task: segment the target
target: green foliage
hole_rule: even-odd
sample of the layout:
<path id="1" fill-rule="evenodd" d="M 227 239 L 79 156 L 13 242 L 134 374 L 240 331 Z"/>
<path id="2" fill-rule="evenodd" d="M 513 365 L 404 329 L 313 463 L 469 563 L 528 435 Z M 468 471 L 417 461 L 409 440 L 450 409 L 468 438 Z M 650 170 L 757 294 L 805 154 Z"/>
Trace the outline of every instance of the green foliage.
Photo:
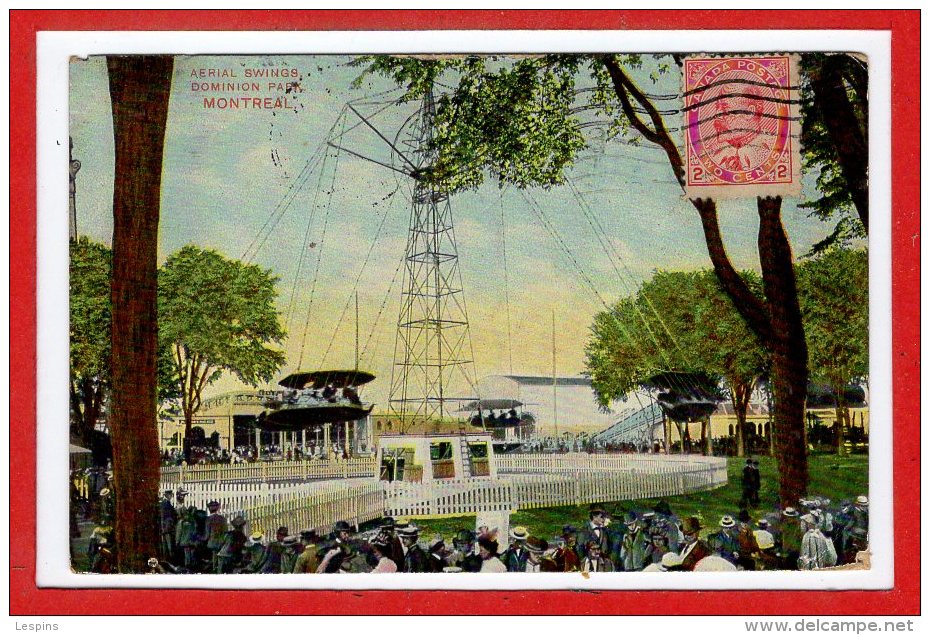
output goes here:
<path id="1" fill-rule="evenodd" d="M 595 317 L 591 336 L 586 347 L 586 368 L 602 408 L 636 389 L 652 376 L 663 371 L 698 372 L 724 377 L 728 385 L 752 383 L 764 370 L 767 360 L 763 349 L 720 287 L 713 271 L 681 272 L 658 271 L 633 296 L 621 299 L 611 310 L 598 313 Z M 743 276 L 752 289 L 761 295 L 761 282 L 755 274 L 746 271 Z"/>
<path id="2" fill-rule="evenodd" d="M 801 105 L 802 125 L 801 130 L 802 160 L 804 169 L 817 175 L 816 183 L 819 197 L 799 204 L 801 208 L 810 210 L 810 215 L 823 221 L 836 223 L 834 230 L 827 238 L 813 246 L 810 253 L 815 254 L 834 246 L 847 246 L 854 240 L 866 237 L 866 231 L 855 209 L 848 185 L 839 166 L 834 143 L 828 132 L 819 107 L 816 103 L 811 85 L 811 79 L 823 64 L 826 56 L 821 53 L 806 53 L 801 57 Z M 856 85 L 862 82 L 862 74 L 867 72 L 861 62 L 847 55 L 845 59 L 848 71 L 844 74 L 849 98 L 856 110 L 863 133 L 867 136 L 867 98 L 863 88 Z"/>
<path id="3" fill-rule="evenodd" d="M 451 88 L 436 95 L 431 149 L 436 157 L 427 177 L 435 187 L 450 192 L 476 188 L 483 183 L 488 171 L 501 183 L 509 183 L 522 188 L 536 186 L 547 188 L 564 183 L 566 172 L 586 144 L 583 128 L 591 116 L 609 118 L 609 136 L 625 133 L 627 126 L 615 97 L 609 75 L 597 56 L 565 55 L 543 55 L 504 60 L 496 57 L 470 57 L 429 59 L 382 56 L 360 58 L 356 63 L 368 66 L 356 85 L 370 72 L 385 75 L 406 89 L 405 100 L 422 99 L 441 78 L 455 82 Z M 629 67 L 638 67 L 642 61 L 639 56 L 617 56 Z"/>
<path id="4" fill-rule="evenodd" d="M 70 244 L 70 282 L 69 291 L 70 313 L 70 360 L 72 379 L 85 378 L 95 378 L 103 382 L 108 381 L 110 364 L 110 347 L 111 313 L 110 282 L 112 257 L 110 248 L 81 236 Z"/>
<path id="5" fill-rule="evenodd" d="M 223 372 L 230 372 L 243 382 L 253 386 L 270 379 L 284 363 L 284 353 L 269 346 L 280 343 L 284 336 L 275 307 L 276 279 L 268 270 L 226 258 L 216 252 L 189 245 L 169 257 L 159 272 L 158 299 L 160 347 L 168 352 L 170 384 L 179 392 L 183 411 L 188 422 L 199 407 L 203 388 L 218 379 Z"/>
<path id="6" fill-rule="evenodd" d="M 546 188 L 565 183 L 566 172 L 586 145 L 585 128 L 594 121 L 607 125 L 607 138 L 624 137 L 628 144 L 637 145 L 643 138 L 637 133 L 630 133 L 630 123 L 620 105 L 604 60 L 614 59 L 624 68 L 645 74 L 654 82 L 673 67 L 668 55 L 576 55 L 563 54 L 522 57 L 415 57 L 365 56 L 354 62 L 365 69 L 355 83 L 357 87 L 368 73 L 384 75 L 406 89 L 404 100 L 418 100 L 435 89 L 434 137 L 430 149 L 437 156 L 428 176 L 434 186 L 449 192 L 477 188 L 490 173 L 497 181 L 523 187 L 537 186 Z M 818 198 L 802 203 L 812 216 L 836 225 L 830 236 L 811 250 L 814 254 L 834 244 L 844 245 L 867 235 L 854 207 L 849 188 L 838 165 L 837 154 L 811 88 L 811 78 L 817 75 L 826 55 L 812 53 L 801 56 L 801 96 L 803 169 L 817 175 Z M 867 131 L 867 70 L 863 62 L 845 54 L 843 77 L 863 131 Z"/>
<path id="7" fill-rule="evenodd" d="M 110 249 L 85 237 L 70 242 L 69 331 L 70 385 L 69 389 L 72 417 L 77 433 L 88 442 L 109 391 L 111 355 L 111 328 L 112 320 L 110 287 L 112 256 Z"/>
<path id="8" fill-rule="evenodd" d="M 843 248 L 833 248 L 801 263 L 797 269 L 798 292 L 807 336 L 812 377 L 829 384 L 836 390 L 852 382 L 864 379 L 868 373 L 868 251 Z"/>

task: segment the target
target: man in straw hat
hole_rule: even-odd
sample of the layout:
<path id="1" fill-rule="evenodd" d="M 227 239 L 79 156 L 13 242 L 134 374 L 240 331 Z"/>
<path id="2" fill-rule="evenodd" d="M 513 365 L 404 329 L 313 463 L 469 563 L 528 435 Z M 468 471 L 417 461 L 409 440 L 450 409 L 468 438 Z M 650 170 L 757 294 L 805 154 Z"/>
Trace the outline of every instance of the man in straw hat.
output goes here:
<path id="1" fill-rule="evenodd" d="M 859 495 L 856 500 L 852 512 L 853 526 L 868 532 L 869 526 L 869 501 L 868 497 L 864 495 Z"/>
<path id="2" fill-rule="evenodd" d="M 798 558 L 800 554 L 802 535 L 799 520 L 799 514 L 796 508 L 789 506 L 782 511 L 779 530 L 779 538 L 776 542 L 778 555 L 781 569 L 794 570 L 798 569 Z"/>
<path id="3" fill-rule="evenodd" d="M 288 535 L 288 527 L 282 526 L 277 529 L 275 536 L 275 540 L 271 541 L 264 550 L 262 558 L 258 563 L 251 566 L 253 572 L 263 574 L 278 574 L 282 572 L 286 566 L 284 562 L 285 556 L 285 551 L 289 548 L 284 542 Z M 291 567 L 288 571 L 292 570 L 293 563 L 291 563 Z"/>
<path id="4" fill-rule="evenodd" d="M 411 524 L 398 530 L 398 534 L 404 548 L 405 553 L 403 565 L 401 572 L 408 573 L 422 573 L 431 571 L 428 555 L 418 543 L 420 530 L 416 525 Z"/>
<path id="5" fill-rule="evenodd" d="M 256 573 L 263 560 L 265 555 L 264 534 L 260 531 L 254 531 L 249 536 L 243 550 L 241 565 L 236 571 L 238 573 Z"/>
<path id="6" fill-rule="evenodd" d="M 738 570 L 735 564 L 728 560 L 715 554 L 710 554 L 698 562 L 692 571 L 699 572 L 726 572 Z"/>
<path id="7" fill-rule="evenodd" d="M 699 537 L 702 526 L 699 518 L 695 516 L 691 516 L 684 519 L 682 523 L 681 532 L 683 536 L 682 545 L 682 549 L 680 553 L 682 560 L 681 570 L 693 571 L 698 562 L 707 556 L 711 554 L 711 550 L 707 543 Z"/>
<path id="8" fill-rule="evenodd" d="M 738 538 L 738 528 L 736 520 L 731 515 L 727 514 L 721 517 L 719 524 L 719 529 L 708 537 L 708 545 L 713 552 L 734 564 L 739 558 L 739 552 L 740 548 Z"/>
<path id="9" fill-rule="evenodd" d="M 556 572 L 561 570 L 554 560 L 546 555 L 549 548 L 548 542 L 540 538 L 533 536 L 528 536 L 525 542 L 525 549 L 528 555 L 524 571 L 526 573 L 551 572 Z"/>
<path id="10" fill-rule="evenodd" d="M 509 572 L 525 572 L 528 554 L 526 547 L 526 541 L 529 536 L 528 530 L 522 526 L 516 526 L 510 530 L 511 545 L 501 557 L 502 561 Z"/>
<path id="11" fill-rule="evenodd" d="M 779 560 L 777 556 L 776 543 L 773 533 L 769 531 L 769 521 L 764 518 L 757 522 L 758 529 L 753 532 L 754 538 L 758 546 L 759 550 L 755 555 L 755 561 L 756 569 L 765 570 L 776 570 L 779 565 Z"/>

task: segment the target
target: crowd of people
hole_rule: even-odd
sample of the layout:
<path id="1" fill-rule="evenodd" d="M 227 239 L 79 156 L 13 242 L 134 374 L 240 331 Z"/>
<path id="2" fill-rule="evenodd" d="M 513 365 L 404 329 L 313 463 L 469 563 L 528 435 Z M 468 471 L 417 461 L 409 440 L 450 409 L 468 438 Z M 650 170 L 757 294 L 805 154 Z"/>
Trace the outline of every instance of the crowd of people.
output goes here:
<path id="1" fill-rule="evenodd" d="M 802 500 L 798 508 L 788 507 L 752 517 L 749 506 L 723 516 L 709 528 L 699 516 L 678 517 L 664 499 L 649 509 L 632 509 L 619 514 L 618 523 L 602 504 L 590 505 L 588 522 L 579 528 L 566 523 L 557 536 L 546 537 L 520 525 L 509 530 L 505 549 L 497 528 L 459 529 L 450 536 L 425 536 L 413 521 L 385 517 L 374 528 L 359 534 L 347 521 L 338 521 L 325 537 L 308 528 L 293 535 L 288 527 L 278 527 L 273 536 L 247 530 L 248 520 L 240 515 L 227 519 L 214 499 L 204 511 L 186 503 L 187 491 L 164 492 L 158 520 L 161 538 L 160 553 L 148 562 L 152 573 L 279 574 L 300 573 L 406 573 L 443 572 L 520 573 L 549 572 L 808 570 L 854 563 L 859 552 L 867 550 L 869 504 L 866 495 L 833 506 L 828 498 L 814 497 Z M 93 572 L 107 573 L 114 569 L 112 530 L 104 525 L 93 532 L 88 551 Z"/>
<path id="2" fill-rule="evenodd" d="M 167 466 L 192 465 L 232 465 L 265 461 L 290 461 L 313 460 L 322 458 L 324 451 L 324 445 L 309 441 L 305 448 L 301 443 L 285 446 L 274 444 L 262 445 L 260 449 L 254 445 L 237 446 L 231 450 L 214 446 L 192 445 L 189 450 L 189 456 L 185 457 L 184 451 L 178 448 L 166 449 L 162 454 L 162 464 Z M 334 442 L 329 449 L 329 458 L 339 460 L 351 458 L 349 449 Z"/>

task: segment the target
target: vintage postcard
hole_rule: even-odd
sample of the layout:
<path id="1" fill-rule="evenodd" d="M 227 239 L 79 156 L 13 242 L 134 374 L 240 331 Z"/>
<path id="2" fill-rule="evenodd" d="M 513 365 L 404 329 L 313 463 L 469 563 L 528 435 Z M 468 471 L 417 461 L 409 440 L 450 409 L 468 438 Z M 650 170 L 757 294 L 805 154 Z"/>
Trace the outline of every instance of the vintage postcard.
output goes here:
<path id="1" fill-rule="evenodd" d="M 62 224 L 47 229 L 68 311 L 42 316 L 69 335 L 58 340 L 55 376 L 68 379 L 41 411 L 40 447 L 69 447 L 66 480 L 38 487 L 58 497 L 39 536 L 39 586 L 318 589 L 881 589 L 893 585 L 890 322 L 875 306 L 890 306 L 890 50 L 884 37 L 840 30 L 829 35 L 698 38 L 647 34 L 505 38 L 383 33 L 365 46 L 330 33 L 307 40 L 278 33 L 268 40 L 149 34 L 100 46 L 73 37 L 46 41 L 55 68 L 47 75 L 66 111 L 54 130 L 65 139 L 46 173 L 60 183 L 46 218 Z"/>

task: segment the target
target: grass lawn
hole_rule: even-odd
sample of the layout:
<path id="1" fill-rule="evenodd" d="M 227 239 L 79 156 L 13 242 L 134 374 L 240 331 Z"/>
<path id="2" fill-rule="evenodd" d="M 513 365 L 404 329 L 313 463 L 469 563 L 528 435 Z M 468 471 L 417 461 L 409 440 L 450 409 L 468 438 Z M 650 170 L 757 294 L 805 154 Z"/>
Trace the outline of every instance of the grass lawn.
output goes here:
<path id="1" fill-rule="evenodd" d="M 833 455 L 814 455 L 809 458 L 810 494 L 830 498 L 832 505 L 868 492 L 868 462 L 866 454 L 840 457 Z M 741 474 L 746 459 L 730 458 L 728 462 L 728 482 L 725 486 L 709 491 L 667 498 L 672 511 L 681 518 L 692 515 L 700 516 L 705 527 L 704 534 L 714 531 L 723 514 L 737 515 L 741 494 Z M 560 535 L 562 526 L 569 523 L 581 529 L 588 520 L 588 505 L 530 509 L 511 514 L 510 525 L 525 525 L 532 534 L 548 539 Z M 773 509 L 777 501 L 777 469 L 775 461 L 768 457 L 759 457 L 761 477 L 760 507 L 752 512 L 754 520 Z M 421 536 L 427 540 L 437 533 L 450 538 L 460 528 L 474 529 L 475 516 L 433 519 L 413 519 L 422 528 Z M 651 509 L 659 499 L 642 499 L 633 501 L 603 502 L 619 523 L 619 515 L 630 509 L 643 510 Z"/>

